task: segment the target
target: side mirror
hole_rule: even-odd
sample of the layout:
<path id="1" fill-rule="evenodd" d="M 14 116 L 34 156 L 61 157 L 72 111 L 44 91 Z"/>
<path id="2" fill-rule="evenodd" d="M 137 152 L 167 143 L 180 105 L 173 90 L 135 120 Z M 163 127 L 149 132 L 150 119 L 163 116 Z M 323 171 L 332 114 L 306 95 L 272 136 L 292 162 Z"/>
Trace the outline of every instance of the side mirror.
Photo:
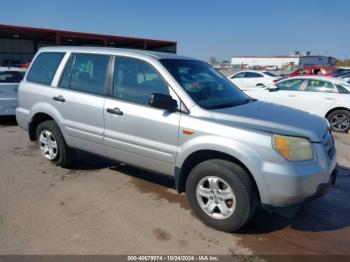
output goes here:
<path id="1" fill-rule="evenodd" d="M 177 107 L 177 101 L 173 99 L 170 95 L 168 95 L 157 93 L 153 93 L 150 95 L 149 104 L 153 107 L 161 109 L 164 109 L 168 111 L 172 112 L 176 111 Z"/>
<path id="2" fill-rule="evenodd" d="M 267 90 L 270 92 L 274 92 L 279 90 L 279 88 L 278 87 L 274 85 L 269 85 L 271 86 L 267 86 L 266 89 Z"/>

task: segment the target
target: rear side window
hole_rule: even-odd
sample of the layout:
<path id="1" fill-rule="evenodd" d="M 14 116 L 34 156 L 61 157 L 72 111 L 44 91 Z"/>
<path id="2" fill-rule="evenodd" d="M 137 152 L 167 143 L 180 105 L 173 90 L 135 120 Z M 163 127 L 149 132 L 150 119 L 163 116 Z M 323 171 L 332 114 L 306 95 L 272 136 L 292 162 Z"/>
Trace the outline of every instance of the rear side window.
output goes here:
<path id="1" fill-rule="evenodd" d="M 33 64 L 31 67 L 26 79 L 29 81 L 33 82 L 47 85 L 51 85 L 51 83 L 58 67 L 61 61 L 65 54 L 66 53 L 55 53 L 50 52 L 46 53 L 42 53 L 38 55 Z"/>
<path id="2" fill-rule="evenodd" d="M 336 92 L 332 83 L 326 81 L 314 80 L 309 80 L 304 91 L 314 92 L 318 92 L 331 93 Z"/>
<path id="3" fill-rule="evenodd" d="M 70 58 L 66 66 L 62 76 L 61 81 L 59 86 L 65 88 L 96 94 L 100 94 L 102 95 L 107 93 L 107 75 L 110 56 L 105 55 L 83 54 L 73 54 Z"/>
<path id="4" fill-rule="evenodd" d="M 2 71 L 4 72 L 0 72 L 0 83 L 16 83 L 20 82 L 23 78 L 24 76 L 24 72 L 12 71 Z"/>
<path id="5" fill-rule="evenodd" d="M 265 71 L 264 74 L 274 77 L 278 77 L 278 75 L 274 74 L 275 73 Z"/>

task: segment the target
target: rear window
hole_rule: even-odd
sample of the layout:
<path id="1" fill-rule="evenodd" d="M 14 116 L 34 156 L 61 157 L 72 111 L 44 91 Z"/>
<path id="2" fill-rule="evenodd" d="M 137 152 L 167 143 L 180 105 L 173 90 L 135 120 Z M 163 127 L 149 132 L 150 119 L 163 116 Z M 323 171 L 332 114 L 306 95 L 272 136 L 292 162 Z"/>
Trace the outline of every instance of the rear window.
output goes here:
<path id="1" fill-rule="evenodd" d="M 336 86 L 338 90 L 339 93 L 342 94 L 349 94 L 350 93 L 348 89 L 347 89 L 341 85 L 336 84 Z M 350 85 L 348 88 L 350 89 Z"/>
<path id="2" fill-rule="evenodd" d="M 42 53 L 38 55 L 33 64 L 31 67 L 26 79 L 29 81 L 42 84 L 50 85 L 52 81 L 58 67 L 61 61 L 65 54 L 66 53 L 55 53 L 49 52 L 47 53 Z"/>
<path id="3" fill-rule="evenodd" d="M 336 75 L 337 74 L 339 74 L 343 72 L 343 70 L 339 69 L 329 69 L 325 71 L 329 72 L 328 73 Z"/>
<path id="4" fill-rule="evenodd" d="M 12 71 L 2 71 L 4 72 L 0 72 L 0 83 L 18 83 L 22 80 L 24 76 L 24 72 Z"/>
<path id="5" fill-rule="evenodd" d="M 278 77 L 278 75 L 271 72 L 266 71 L 264 72 L 263 73 L 272 77 Z"/>

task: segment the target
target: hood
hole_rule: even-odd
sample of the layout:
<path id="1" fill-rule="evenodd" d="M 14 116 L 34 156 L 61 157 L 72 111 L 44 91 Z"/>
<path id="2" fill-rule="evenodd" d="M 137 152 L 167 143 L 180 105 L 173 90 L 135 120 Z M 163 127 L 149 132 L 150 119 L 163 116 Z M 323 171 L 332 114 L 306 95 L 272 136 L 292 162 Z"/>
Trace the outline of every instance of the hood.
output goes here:
<path id="1" fill-rule="evenodd" d="M 284 135 L 304 137 L 308 138 L 311 142 L 320 142 L 323 140 L 323 136 L 328 128 L 328 124 L 326 119 L 311 114 L 300 110 L 293 109 L 288 107 L 260 101 L 257 101 L 235 107 L 213 110 L 212 112 L 214 119 L 220 123 L 233 126 L 239 126 L 244 128 L 253 129 Z"/>

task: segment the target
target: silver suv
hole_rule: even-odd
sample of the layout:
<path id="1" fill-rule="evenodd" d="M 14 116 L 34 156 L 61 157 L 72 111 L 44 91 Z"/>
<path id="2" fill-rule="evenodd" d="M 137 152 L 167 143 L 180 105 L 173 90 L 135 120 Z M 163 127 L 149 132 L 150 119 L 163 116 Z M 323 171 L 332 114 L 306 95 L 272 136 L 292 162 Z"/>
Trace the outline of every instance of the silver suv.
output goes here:
<path id="1" fill-rule="evenodd" d="M 165 175 L 174 176 L 177 192 L 186 192 L 191 206 L 197 215 L 207 224 L 219 230 L 234 231 L 242 227 L 251 217 L 259 205 L 286 206 L 302 202 L 325 193 L 335 177 L 336 155 L 333 139 L 326 119 L 286 107 L 258 101 L 248 97 L 208 64 L 195 59 L 172 54 L 108 48 L 74 47 L 51 47 L 40 49 L 19 88 L 19 106 L 16 111 L 18 124 L 28 131 L 31 140 L 37 140 L 43 156 L 57 165 L 66 166 L 73 162 L 75 148 Z"/>

